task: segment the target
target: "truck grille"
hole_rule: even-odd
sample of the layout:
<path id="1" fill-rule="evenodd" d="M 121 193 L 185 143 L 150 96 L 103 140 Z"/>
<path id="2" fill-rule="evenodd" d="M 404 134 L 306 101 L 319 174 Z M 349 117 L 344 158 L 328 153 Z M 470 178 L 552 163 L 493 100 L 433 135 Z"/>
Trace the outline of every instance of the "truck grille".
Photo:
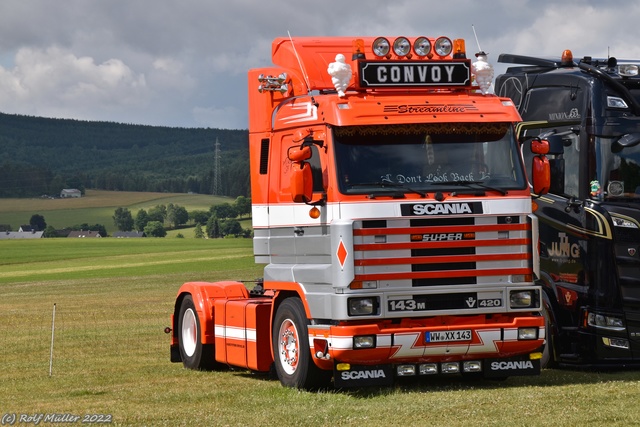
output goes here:
<path id="1" fill-rule="evenodd" d="M 531 226 L 526 216 L 481 216 L 483 217 L 399 219 L 360 221 L 354 222 L 354 251 L 356 280 L 389 282 L 396 281 L 410 281 L 412 287 L 473 284 L 490 281 L 504 282 L 503 278 L 508 275 L 532 274 L 532 267 L 529 261 L 529 253 L 531 245 Z"/>

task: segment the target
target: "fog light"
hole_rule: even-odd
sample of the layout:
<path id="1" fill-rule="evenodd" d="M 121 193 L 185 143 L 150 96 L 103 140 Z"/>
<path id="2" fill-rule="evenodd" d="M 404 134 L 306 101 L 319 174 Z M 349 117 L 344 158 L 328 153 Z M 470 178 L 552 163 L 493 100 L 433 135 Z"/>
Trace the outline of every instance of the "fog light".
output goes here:
<path id="1" fill-rule="evenodd" d="M 518 328 L 518 340 L 534 340 L 538 339 L 538 328 L 536 327 L 524 327 L 522 328 Z"/>
<path id="2" fill-rule="evenodd" d="M 437 364 L 433 363 L 428 363 L 430 364 L 420 364 L 419 367 L 419 374 L 422 375 L 431 375 L 436 374 L 438 373 L 438 369 Z"/>
<path id="3" fill-rule="evenodd" d="M 398 365 L 396 371 L 398 376 L 412 376 L 416 375 L 416 369 L 415 365 Z"/>
<path id="4" fill-rule="evenodd" d="M 369 336 L 357 336 L 353 337 L 353 349 L 375 348 L 376 340 L 376 339 L 375 335 L 371 335 Z"/>
<path id="5" fill-rule="evenodd" d="M 463 363 L 463 372 L 481 372 L 482 370 L 482 363 L 479 361 L 466 361 L 464 362 Z"/>
<path id="6" fill-rule="evenodd" d="M 603 342 L 605 346 L 610 347 L 619 348 L 628 350 L 629 348 L 629 341 L 625 339 L 617 338 L 610 338 L 602 337 Z"/>
<path id="7" fill-rule="evenodd" d="M 449 374 L 458 373 L 460 372 L 459 364 L 456 362 L 446 362 L 441 364 L 441 372 L 445 374 Z"/>

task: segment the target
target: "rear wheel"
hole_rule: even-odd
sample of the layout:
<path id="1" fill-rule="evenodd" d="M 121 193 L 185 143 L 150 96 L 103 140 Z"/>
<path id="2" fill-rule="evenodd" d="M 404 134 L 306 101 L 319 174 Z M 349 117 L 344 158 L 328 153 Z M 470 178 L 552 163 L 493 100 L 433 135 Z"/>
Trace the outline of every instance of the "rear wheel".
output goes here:
<path id="1" fill-rule="evenodd" d="M 183 364 L 185 368 L 201 370 L 208 370 L 213 369 L 216 365 L 214 357 L 214 346 L 210 344 L 203 345 L 201 342 L 201 325 L 191 295 L 186 295 L 183 299 L 180 308 L 178 322 L 178 334 L 179 348 Z"/>
<path id="2" fill-rule="evenodd" d="M 318 368 L 311 358 L 307 326 L 309 322 L 306 316 L 301 300 L 297 298 L 288 298 L 278 307 L 273 324 L 272 338 L 274 353 L 274 363 L 277 376 L 283 386 L 304 389 L 315 389 L 325 387 L 329 385 L 332 373 Z"/>

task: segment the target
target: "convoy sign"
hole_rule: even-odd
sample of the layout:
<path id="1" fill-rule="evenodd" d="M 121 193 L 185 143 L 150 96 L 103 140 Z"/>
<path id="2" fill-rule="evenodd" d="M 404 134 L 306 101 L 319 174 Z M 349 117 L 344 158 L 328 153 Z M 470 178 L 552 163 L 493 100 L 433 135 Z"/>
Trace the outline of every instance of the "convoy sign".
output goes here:
<path id="1" fill-rule="evenodd" d="M 467 86 L 471 84 L 469 60 L 463 61 L 439 61 L 435 64 L 422 61 L 409 61 L 397 62 L 385 61 L 381 62 L 369 61 L 359 61 L 360 87 L 438 86 Z"/>

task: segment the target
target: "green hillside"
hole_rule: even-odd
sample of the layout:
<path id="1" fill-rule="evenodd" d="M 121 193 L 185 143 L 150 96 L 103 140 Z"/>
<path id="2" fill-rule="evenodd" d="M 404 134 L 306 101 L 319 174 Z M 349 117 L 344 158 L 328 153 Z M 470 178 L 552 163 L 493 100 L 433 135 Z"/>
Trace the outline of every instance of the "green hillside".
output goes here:
<path id="1" fill-rule="evenodd" d="M 35 197 L 45 194 L 58 194 L 62 188 L 100 189 L 105 190 L 213 194 L 215 151 L 217 143 L 219 159 L 219 194 L 233 197 L 249 195 L 248 142 L 247 131 L 203 128 L 176 128 L 115 123 L 42 118 L 0 113 L 0 197 Z"/>

